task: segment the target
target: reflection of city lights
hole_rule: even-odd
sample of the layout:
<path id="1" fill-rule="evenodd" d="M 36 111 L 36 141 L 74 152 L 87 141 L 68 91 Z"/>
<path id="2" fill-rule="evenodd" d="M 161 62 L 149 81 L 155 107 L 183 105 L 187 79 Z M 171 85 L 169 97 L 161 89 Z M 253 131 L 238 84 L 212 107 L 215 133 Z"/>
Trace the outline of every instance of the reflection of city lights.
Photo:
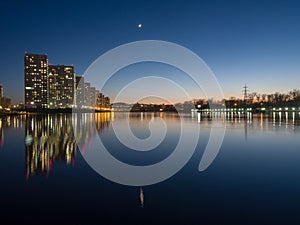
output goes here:
<path id="1" fill-rule="evenodd" d="M 141 207 L 144 207 L 144 195 L 142 187 L 140 189 L 140 199 Z"/>
<path id="2" fill-rule="evenodd" d="M 79 135 L 79 139 L 83 141 L 91 140 L 93 136 L 98 134 L 94 132 L 95 127 L 91 125 L 95 123 L 98 132 L 108 126 L 110 122 L 110 113 L 97 113 L 95 114 L 78 114 L 79 116 L 72 120 L 72 116 L 67 115 L 49 115 L 41 117 L 27 117 L 25 132 L 26 158 L 26 173 L 29 176 L 36 174 L 43 173 L 48 175 L 53 165 L 56 161 L 64 161 L 65 163 L 74 165 L 77 147 L 74 134 Z M 72 123 L 74 120 L 78 124 L 77 128 L 78 132 L 73 133 Z"/>
<path id="3" fill-rule="evenodd" d="M 17 120 L 17 118 L 15 116 L 13 119 L 13 127 L 16 128 L 18 127 Z"/>
<path id="4" fill-rule="evenodd" d="M 31 145 L 31 144 L 33 140 L 33 139 L 32 135 L 27 135 L 25 138 L 25 144 L 27 145 Z"/>
<path id="5" fill-rule="evenodd" d="M 295 112 L 293 112 L 292 115 L 292 123 L 294 126 L 295 122 Z"/>

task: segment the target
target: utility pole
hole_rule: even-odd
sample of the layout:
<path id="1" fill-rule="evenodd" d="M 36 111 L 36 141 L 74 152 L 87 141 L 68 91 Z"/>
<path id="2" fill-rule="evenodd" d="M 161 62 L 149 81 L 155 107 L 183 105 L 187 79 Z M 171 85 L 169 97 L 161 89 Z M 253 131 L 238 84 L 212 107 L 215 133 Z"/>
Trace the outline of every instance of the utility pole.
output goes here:
<path id="1" fill-rule="evenodd" d="M 245 134 L 245 140 L 247 143 L 247 135 L 248 137 L 247 133 L 248 135 L 247 128 L 247 106 L 246 104 L 248 103 L 246 103 L 248 95 L 249 89 L 247 85 L 245 83 L 245 85 L 242 90 L 242 91 L 244 98 L 244 110 L 245 118 L 244 122 Z"/>
<path id="2" fill-rule="evenodd" d="M 246 116 L 247 112 L 247 101 L 249 90 L 248 85 L 247 87 L 246 83 L 242 90 L 242 93 L 244 97 L 243 102 L 244 108 L 244 112 Z"/>
<path id="3" fill-rule="evenodd" d="M 242 92 L 244 97 L 244 103 L 246 103 L 246 98 L 247 100 L 249 90 L 247 85 L 245 83 L 245 87 L 244 85 Z"/>

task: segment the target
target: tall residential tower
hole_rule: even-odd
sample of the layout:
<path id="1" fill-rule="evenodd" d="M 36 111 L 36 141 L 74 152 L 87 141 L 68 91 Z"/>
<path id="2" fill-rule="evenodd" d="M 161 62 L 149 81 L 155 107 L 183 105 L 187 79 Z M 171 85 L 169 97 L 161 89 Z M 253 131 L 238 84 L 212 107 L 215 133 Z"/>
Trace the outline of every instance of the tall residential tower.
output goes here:
<path id="1" fill-rule="evenodd" d="M 47 55 L 34 54 L 26 53 L 24 57 L 24 71 L 25 93 L 25 108 L 48 108 L 48 94 L 47 90 L 48 82 L 48 59 Z"/>
<path id="2" fill-rule="evenodd" d="M 0 84 L 0 99 L 4 97 L 3 88 L 2 84 Z"/>
<path id="3" fill-rule="evenodd" d="M 74 98 L 75 81 L 74 68 L 73 66 L 57 65 L 49 65 L 48 87 L 49 99 L 49 108 L 71 108 L 73 104 Z"/>

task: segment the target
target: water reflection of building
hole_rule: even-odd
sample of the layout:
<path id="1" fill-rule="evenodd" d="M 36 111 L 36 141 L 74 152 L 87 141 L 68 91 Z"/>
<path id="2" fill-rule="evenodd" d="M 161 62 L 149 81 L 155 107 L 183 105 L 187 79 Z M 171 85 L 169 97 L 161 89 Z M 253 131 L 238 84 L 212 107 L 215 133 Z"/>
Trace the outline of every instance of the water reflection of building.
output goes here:
<path id="1" fill-rule="evenodd" d="M 3 129 L 2 118 L 0 118 L 0 147 L 2 147 L 4 143 L 4 133 Z"/>
<path id="2" fill-rule="evenodd" d="M 110 118 L 107 113 L 99 114 L 83 114 L 75 115 L 78 119 L 80 126 L 79 128 L 82 132 L 80 137 L 75 138 L 73 130 L 73 124 L 74 115 L 70 114 L 58 114 L 48 115 L 28 116 L 26 117 L 25 140 L 26 162 L 26 176 L 37 174 L 48 174 L 53 164 L 58 161 L 64 162 L 67 164 L 74 164 L 77 150 L 76 140 L 86 142 L 87 140 L 98 133 L 91 128 L 95 128 L 98 132 L 109 125 Z M 85 117 L 90 117 L 90 116 L 94 118 L 94 120 L 85 120 Z M 82 117 L 78 115 L 86 115 Z"/>
<path id="3" fill-rule="evenodd" d="M 64 161 L 67 163 L 71 163 L 74 158 L 76 151 L 75 139 L 73 134 L 71 117 L 66 115 L 59 114 L 58 115 L 28 116 L 26 119 L 25 138 L 26 150 L 26 174 L 31 175 L 37 173 L 47 173 L 51 168 L 53 161 Z"/>
<path id="4" fill-rule="evenodd" d="M 111 117 L 111 113 L 97 113 L 93 114 L 85 113 L 77 113 L 79 114 L 74 114 L 73 117 L 74 133 L 76 137 L 77 144 L 82 147 L 84 152 L 84 147 L 86 143 L 90 143 L 88 142 L 96 135 L 110 126 Z"/>
<path id="5" fill-rule="evenodd" d="M 15 129 L 19 129 L 23 127 L 23 124 L 25 117 L 24 115 L 19 115 L 15 116 L 0 116 L 0 148 L 3 147 L 5 138 L 5 136 L 4 134 L 6 129 L 11 129 L 11 128 Z"/>

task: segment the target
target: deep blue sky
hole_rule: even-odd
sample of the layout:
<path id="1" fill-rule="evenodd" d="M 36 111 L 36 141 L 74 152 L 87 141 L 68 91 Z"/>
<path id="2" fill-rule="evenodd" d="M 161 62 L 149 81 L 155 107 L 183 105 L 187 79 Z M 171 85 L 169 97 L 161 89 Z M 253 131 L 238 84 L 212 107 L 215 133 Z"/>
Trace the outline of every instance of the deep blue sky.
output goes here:
<path id="1" fill-rule="evenodd" d="M 251 91 L 268 93 L 276 91 L 285 92 L 300 86 L 300 3 L 296 1 L 173 1 L 86 1 L 81 2 L 73 1 L 1 1 L 0 6 L 1 41 L 0 70 L 1 76 L 0 81 L 4 86 L 5 95 L 12 98 L 16 102 L 23 101 L 23 57 L 25 52 L 42 53 L 47 53 L 51 64 L 74 64 L 76 74 L 81 75 L 96 58 L 105 52 L 121 44 L 137 40 L 154 39 L 169 41 L 177 43 L 190 49 L 199 55 L 211 68 L 222 86 L 225 96 L 241 95 L 241 88 L 246 81 Z M 143 24 L 142 30 L 137 28 L 138 22 Z"/>

